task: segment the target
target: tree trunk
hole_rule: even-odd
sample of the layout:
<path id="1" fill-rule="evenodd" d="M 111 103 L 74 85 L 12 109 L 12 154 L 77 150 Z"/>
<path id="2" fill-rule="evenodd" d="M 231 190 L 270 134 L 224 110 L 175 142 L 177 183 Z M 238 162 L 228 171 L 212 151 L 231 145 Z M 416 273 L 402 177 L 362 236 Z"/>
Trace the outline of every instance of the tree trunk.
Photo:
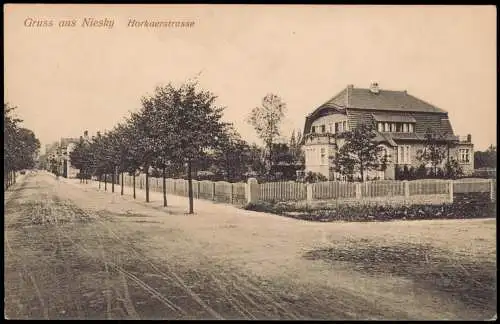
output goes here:
<path id="1" fill-rule="evenodd" d="M 124 172 L 121 172 L 121 194 L 123 197 L 124 193 Z"/>
<path id="2" fill-rule="evenodd" d="M 269 162 L 268 160 L 269 167 L 268 176 L 268 180 L 271 180 L 271 176 L 273 164 L 273 158 L 272 141 L 269 145 L 268 143 L 269 155 Z"/>
<path id="3" fill-rule="evenodd" d="M 104 190 L 107 191 L 107 172 L 104 176 L 105 177 L 104 180 L 105 178 L 104 183 Z"/>
<path id="4" fill-rule="evenodd" d="M 116 176 L 116 171 L 113 167 L 112 180 L 111 178 L 112 184 L 111 183 L 112 187 L 112 193 L 116 192 L 114 191 L 116 179 L 115 180 Z"/>
<path id="5" fill-rule="evenodd" d="M 136 177 L 135 172 L 134 170 L 133 177 L 133 198 L 136 199 Z"/>
<path id="6" fill-rule="evenodd" d="M 187 169 L 188 177 L 188 187 L 189 205 L 189 214 L 193 214 L 194 213 L 193 208 L 193 197 L 192 182 L 191 163 L 191 159 L 189 159 L 187 165 L 188 171 Z"/>
<path id="7" fill-rule="evenodd" d="M 149 202 L 149 174 L 148 170 L 149 172 L 149 167 L 147 167 L 146 170 L 146 181 L 145 185 L 146 193 L 146 202 Z"/>
<path id="8" fill-rule="evenodd" d="M 164 207 L 167 207 L 167 203 L 166 188 L 166 167 L 167 166 L 163 165 L 162 176 L 162 185 L 163 197 Z"/>
<path id="9" fill-rule="evenodd" d="M 99 191 L 101 188 L 101 179 L 102 175 L 100 173 L 98 176 L 98 185 Z"/>
<path id="10" fill-rule="evenodd" d="M 364 182 L 364 168 L 361 164 L 360 168 L 361 182 Z"/>
<path id="11" fill-rule="evenodd" d="M 79 179 L 80 181 L 78 182 L 83 183 L 83 173 L 81 168 L 79 171 Z"/>

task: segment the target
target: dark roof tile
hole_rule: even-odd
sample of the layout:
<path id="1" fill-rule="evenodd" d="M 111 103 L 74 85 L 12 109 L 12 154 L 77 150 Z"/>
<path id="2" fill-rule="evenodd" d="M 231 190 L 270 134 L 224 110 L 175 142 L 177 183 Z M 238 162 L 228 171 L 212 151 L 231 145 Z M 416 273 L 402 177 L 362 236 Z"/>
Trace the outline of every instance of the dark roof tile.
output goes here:
<path id="1" fill-rule="evenodd" d="M 427 112 L 446 113 L 446 111 L 411 95 L 405 91 L 381 90 L 377 93 L 372 93 L 370 89 L 360 88 L 348 87 L 321 106 L 326 107 L 334 105 L 339 106 L 345 106 L 349 108 L 369 109 L 387 111 Z"/>

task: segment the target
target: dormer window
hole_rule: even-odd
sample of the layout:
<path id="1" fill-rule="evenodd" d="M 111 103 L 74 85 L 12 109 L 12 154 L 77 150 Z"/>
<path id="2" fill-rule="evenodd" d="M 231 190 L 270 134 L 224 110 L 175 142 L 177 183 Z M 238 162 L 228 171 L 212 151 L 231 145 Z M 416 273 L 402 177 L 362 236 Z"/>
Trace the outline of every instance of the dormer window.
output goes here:
<path id="1" fill-rule="evenodd" d="M 321 125 L 321 133 L 325 133 L 326 131 L 326 126 L 325 125 Z"/>
<path id="2" fill-rule="evenodd" d="M 398 122 L 394 123 L 382 122 L 378 122 L 377 124 L 377 128 L 379 132 L 390 132 L 394 133 L 394 132 L 398 133 L 402 132 L 407 133 L 413 133 L 414 131 L 414 127 L 415 127 L 413 123 L 400 123 Z"/>

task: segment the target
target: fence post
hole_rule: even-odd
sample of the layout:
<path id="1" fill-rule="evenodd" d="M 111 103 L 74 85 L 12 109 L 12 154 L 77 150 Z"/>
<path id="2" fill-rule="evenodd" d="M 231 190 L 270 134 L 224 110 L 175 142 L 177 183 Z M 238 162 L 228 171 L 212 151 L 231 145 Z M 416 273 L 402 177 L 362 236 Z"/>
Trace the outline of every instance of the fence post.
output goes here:
<path id="1" fill-rule="evenodd" d="M 490 179 L 490 198 L 493 203 L 495 200 L 495 179 Z"/>
<path id="2" fill-rule="evenodd" d="M 404 193 L 405 199 L 409 199 L 410 195 L 409 182 L 407 180 L 403 180 L 404 188 Z"/>
<path id="3" fill-rule="evenodd" d="M 214 182 L 212 182 L 212 200 L 215 201 L 216 189 L 216 183 Z"/>
<path id="4" fill-rule="evenodd" d="M 356 195 L 356 199 L 360 200 L 361 198 L 361 184 L 360 182 L 356 182 L 355 185 L 356 185 L 355 190 Z"/>
<path id="5" fill-rule="evenodd" d="M 196 198 L 199 199 L 200 191 L 200 181 L 195 182 L 197 183 L 196 188 Z"/>
<path id="6" fill-rule="evenodd" d="M 313 184 L 311 183 L 306 183 L 306 200 L 308 201 L 312 201 L 313 199 Z"/>
<path id="7" fill-rule="evenodd" d="M 233 202 L 233 183 L 230 183 L 230 197 L 229 195 L 230 200 L 230 204 L 234 203 Z"/>
<path id="8" fill-rule="evenodd" d="M 258 201 L 259 199 L 259 186 L 258 182 L 256 178 L 249 178 L 247 182 L 246 188 L 246 193 L 247 203 L 254 203 Z"/>
<path id="9" fill-rule="evenodd" d="M 453 203 L 453 186 L 454 182 L 453 180 L 449 180 L 449 202 L 452 203 Z"/>

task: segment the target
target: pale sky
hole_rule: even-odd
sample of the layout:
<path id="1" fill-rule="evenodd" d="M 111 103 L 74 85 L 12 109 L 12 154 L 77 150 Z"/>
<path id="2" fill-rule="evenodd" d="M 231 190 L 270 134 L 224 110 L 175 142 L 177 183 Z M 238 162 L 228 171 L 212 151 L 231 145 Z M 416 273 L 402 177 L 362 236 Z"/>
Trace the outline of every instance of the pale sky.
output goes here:
<path id="1" fill-rule="evenodd" d="M 226 106 L 225 119 L 234 123 L 243 138 L 250 142 L 258 141 L 254 130 L 244 119 L 268 92 L 276 93 L 286 102 L 288 108 L 283 133 L 289 138 L 292 129 L 303 129 L 306 115 L 350 84 L 367 88 L 372 81 L 377 81 L 381 89 L 404 90 L 449 112 L 454 132 L 458 135 L 472 134 L 475 150 L 484 150 L 491 144 L 496 145 L 496 8 L 492 6 L 448 6 L 232 5 L 62 5 L 4 4 L 5 62 L 5 101 L 16 106 L 25 126 L 33 130 L 44 146 L 63 137 L 79 137 L 86 128 L 92 134 L 99 130 L 110 129 L 130 112 L 139 109 L 141 96 L 152 92 L 155 86 L 171 81 L 177 84 L 200 73 L 200 85 L 218 95 L 218 105 Z M 193 28 L 127 28 L 128 18 L 155 20 L 195 21 Z M 87 17 L 114 20 L 113 28 L 81 27 L 82 20 Z M 25 18 L 53 20 L 53 27 L 25 27 Z M 60 28 L 57 23 L 62 19 L 77 19 L 77 26 Z"/>

